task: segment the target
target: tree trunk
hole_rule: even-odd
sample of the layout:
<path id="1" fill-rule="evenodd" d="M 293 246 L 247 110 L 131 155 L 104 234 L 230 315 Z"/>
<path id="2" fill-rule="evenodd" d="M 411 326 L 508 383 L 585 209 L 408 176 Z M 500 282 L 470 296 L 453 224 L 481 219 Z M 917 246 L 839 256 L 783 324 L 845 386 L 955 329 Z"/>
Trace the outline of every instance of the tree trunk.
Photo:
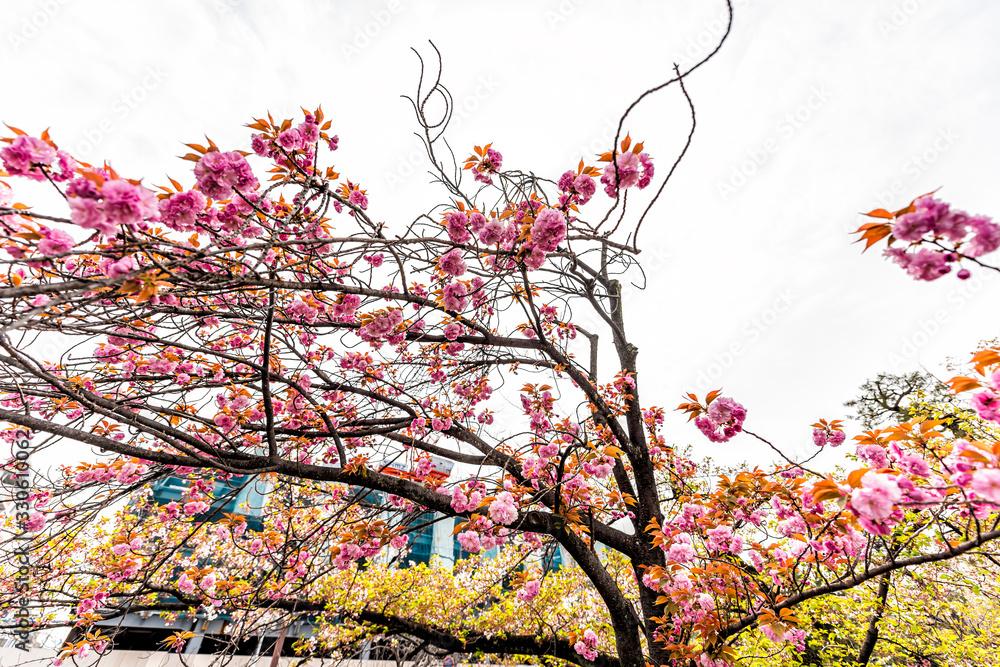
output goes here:
<path id="1" fill-rule="evenodd" d="M 619 628 L 616 622 L 615 632 L 616 638 L 616 650 L 618 654 L 621 667 L 645 667 L 646 662 L 642 652 L 639 627 L 632 623 L 628 623 L 628 628 Z"/>
<path id="2" fill-rule="evenodd" d="M 876 609 L 870 621 L 867 632 L 861 646 L 857 660 L 858 667 L 864 667 L 868 664 L 878 640 L 879 632 L 878 624 L 884 613 L 890 582 L 890 574 L 887 573 L 880 578 L 877 595 L 878 599 Z"/>
<path id="3" fill-rule="evenodd" d="M 270 667 L 278 667 L 279 661 L 283 647 L 284 642 L 287 634 L 288 627 L 287 625 L 282 627 L 277 637 L 270 661 Z"/>

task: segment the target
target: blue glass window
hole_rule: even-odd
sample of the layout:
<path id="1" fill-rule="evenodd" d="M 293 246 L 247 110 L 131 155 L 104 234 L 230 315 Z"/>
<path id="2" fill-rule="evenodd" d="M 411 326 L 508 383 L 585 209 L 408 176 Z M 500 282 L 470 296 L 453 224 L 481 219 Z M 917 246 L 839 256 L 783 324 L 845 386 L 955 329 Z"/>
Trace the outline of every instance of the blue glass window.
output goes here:
<path id="1" fill-rule="evenodd" d="M 434 524 L 435 514 L 431 512 L 426 512 L 417 516 L 411 523 L 415 530 L 408 532 L 411 549 L 407 561 L 414 563 L 421 563 L 428 564 L 433 551 Z"/>
<path id="2" fill-rule="evenodd" d="M 543 569 L 546 571 L 556 571 L 560 569 L 563 564 L 561 549 L 557 544 L 550 553 L 546 553 L 543 559 Z"/>
<path id="3" fill-rule="evenodd" d="M 264 497 L 261 481 L 246 475 L 238 475 L 226 480 L 218 480 L 212 493 L 216 499 L 209 510 L 197 518 L 201 520 L 217 520 L 225 513 L 237 514 L 246 517 L 248 527 L 252 530 L 260 530 L 263 525 L 262 521 Z M 181 477 L 171 476 L 157 481 L 152 484 L 153 501 L 159 504 L 166 504 L 181 499 L 188 486 L 188 481 Z"/>

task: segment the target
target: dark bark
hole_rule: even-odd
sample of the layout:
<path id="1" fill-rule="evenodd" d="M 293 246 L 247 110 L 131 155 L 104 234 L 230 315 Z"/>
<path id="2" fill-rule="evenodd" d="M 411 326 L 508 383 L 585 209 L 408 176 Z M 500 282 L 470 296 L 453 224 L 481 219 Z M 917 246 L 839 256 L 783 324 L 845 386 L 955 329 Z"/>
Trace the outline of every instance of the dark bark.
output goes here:
<path id="1" fill-rule="evenodd" d="M 884 614 L 890 583 L 891 573 L 886 573 L 880 578 L 877 593 L 877 602 L 875 611 L 870 619 L 867 631 L 859 651 L 856 663 L 861 667 L 866 666 L 869 662 L 879 638 L 879 629 L 878 625 Z"/>

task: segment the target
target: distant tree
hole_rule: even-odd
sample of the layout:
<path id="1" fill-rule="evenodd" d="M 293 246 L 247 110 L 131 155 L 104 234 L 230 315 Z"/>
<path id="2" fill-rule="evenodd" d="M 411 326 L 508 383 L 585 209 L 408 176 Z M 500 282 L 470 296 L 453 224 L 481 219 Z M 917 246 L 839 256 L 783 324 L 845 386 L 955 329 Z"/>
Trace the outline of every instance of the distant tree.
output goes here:
<path id="1" fill-rule="evenodd" d="M 854 409 L 855 415 L 865 428 L 873 428 L 911 418 L 914 408 L 924 403 L 934 403 L 942 406 L 959 404 L 954 395 L 948 390 L 948 385 L 923 370 L 900 374 L 881 373 L 862 384 L 858 397 L 846 402 L 846 406 Z"/>

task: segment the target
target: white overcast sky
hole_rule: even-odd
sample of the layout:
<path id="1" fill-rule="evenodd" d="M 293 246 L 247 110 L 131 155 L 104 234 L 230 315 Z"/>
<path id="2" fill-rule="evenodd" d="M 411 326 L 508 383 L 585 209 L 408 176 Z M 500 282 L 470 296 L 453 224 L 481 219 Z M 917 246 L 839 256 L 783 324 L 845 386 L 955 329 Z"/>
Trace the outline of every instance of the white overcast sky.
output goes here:
<path id="1" fill-rule="evenodd" d="M 917 284 L 875 254 L 862 256 L 847 234 L 861 222 L 857 211 L 903 205 L 913 196 L 942 186 L 942 196 L 969 211 L 1000 216 L 1000 131 L 997 127 L 1000 2 L 913 0 L 737 0 L 734 34 L 719 56 L 687 81 L 699 115 L 692 150 L 644 230 L 642 259 L 651 273 L 648 289 L 627 300 L 632 336 L 639 346 L 644 402 L 675 406 L 681 393 L 721 387 L 749 407 L 748 425 L 798 453 L 810 450 L 808 424 L 820 417 L 838 417 L 862 380 L 881 370 L 940 369 L 949 356 L 965 358 L 979 340 L 998 334 L 1000 281 L 980 272 L 964 284 L 949 276 L 933 284 Z M 608 147 L 619 112 L 638 92 L 668 76 L 674 62 L 691 65 L 710 49 L 724 28 L 724 3 L 706 0 L 627 2 L 552 0 L 493 2 L 377 1 L 256 2 L 245 0 L 87 3 L 77 0 L 5 3 L 0 48 L 3 76 L 0 119 L 35 133 L 50 125 L 55 139 L 87 161 L 111 160 L 120 172 L 160 183 L 165 173 L 190 183 L 179 144 L 208 134 L 226 149 L 246 140 L 242 122 L 269 109 L 281 117 L 322 102 L 342 140 L 336 166 L 368 189 L 374 216 L 402 223 L 437 200 L 423 173 L 409 106 L 398 97 L 415 83 L 416 61 L 408 49 L 433 39 L 444 55 L 445 79 L 458 105 L 450 141 L 463 156 L 473 144 L 491 141 L 505 155 L 505 165 L 553 176 Z M 683 102 L 672 88 L 651 101 L 627 126 L 665 170 L 688 130 Z M 768 458 L 750 438 L 700 448 L 725 460 Z M 672 416 L 671 440 L 699 441 L 692 428 Z"/>

